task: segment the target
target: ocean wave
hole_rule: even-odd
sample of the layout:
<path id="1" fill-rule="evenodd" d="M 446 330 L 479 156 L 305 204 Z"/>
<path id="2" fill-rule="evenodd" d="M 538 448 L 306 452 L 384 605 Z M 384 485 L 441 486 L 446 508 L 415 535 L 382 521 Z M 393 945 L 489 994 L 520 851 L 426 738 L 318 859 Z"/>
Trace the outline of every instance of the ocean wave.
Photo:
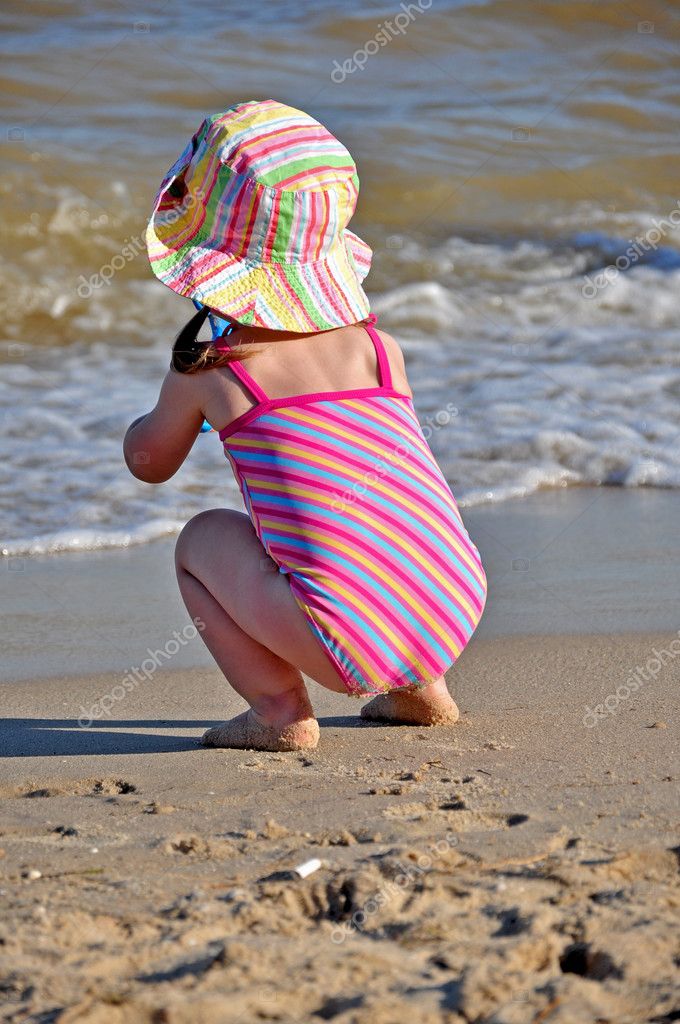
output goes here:
<path id="1" fill-rule="evenodd" d="M 664 259 L 651 258 L 618 274 L 591 298 L 583 294 L 584 279 L 608 264 L 619 249 L 622 235 L 571 230 L 558 238 L 452 236 L 432 246 L 407 236 L 378 255 L 377 275 L 393 284 L 371 297 L 381 326 L 400 341 L 423 430 L 461 506 L 503 501 L 543 489 L 587 484 L 680 488 L 680 275 L 670 245 Z M 122 461 L 121 440 L 128 422 L 152 405 L 167 364 L 172 331 L 167 315 L 177 316 L 179 305 L 160 307 L 151 332 L 144 320 L 146 298 L 158 295 L 137 282 L 135 299 L 126 314 L 127 344 L 111 341 L 101 329 L 96 342 L 81 340 L 56 351 L 27 345 L 18 360 L 5 363 L 0 403 L 10 447 L 0 473 L 0 496 L 6 527 L 1 547 L 9 555 L 126 547 L 177 532 L 193 514 L 216 505 L 243 507 L 215 434 L 202 436 L 179 473 L 160 488 L 133 480 Z"/>
<path id="2" fill-rule="evenodd" d="M 99 551 L 113 549 L 124 549 L 148 543 L 178 534 L 185 523 L 181 522 L 161 519 L 149 521 L 128 529 L 66 529 L 36 537 L 24 537 L 5 543 L 0 551 L 2 555 L 10 559 L 28 556 L 88 551 Z"/>

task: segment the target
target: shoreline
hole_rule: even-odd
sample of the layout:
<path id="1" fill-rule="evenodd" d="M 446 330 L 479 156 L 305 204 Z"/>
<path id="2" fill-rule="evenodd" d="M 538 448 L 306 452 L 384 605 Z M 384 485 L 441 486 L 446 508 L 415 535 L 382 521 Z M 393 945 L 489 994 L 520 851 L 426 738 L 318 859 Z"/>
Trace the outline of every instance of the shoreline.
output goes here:
<path id="1" fill-rule="evenodd" d="M 463 519 L 482 556 L 489 582 L 489 594 L 483 618 L 471 642 L 496 636 L 573 635 L 676 630 L 680 625 L 680 536 L 675 526 L 680 505 L 680 494 L 673 491 L 583 487 L 541 492 L 500 504 L 463 510 Z M 181 632 L 190 623 L 177 589 L 173 565 L 174 538 L 122 551 L 86 552 L 21 559 L 21 570 L 7 571 L 0 599 L 6 638 L 4 671 L 7 681 L 106 672 L 125 672 L 148 656 L 148 650 L 162 650 L 176 631 Z M 197 638 L 172 656 L 172 668 L 210 668 L 212 660 Z"/>

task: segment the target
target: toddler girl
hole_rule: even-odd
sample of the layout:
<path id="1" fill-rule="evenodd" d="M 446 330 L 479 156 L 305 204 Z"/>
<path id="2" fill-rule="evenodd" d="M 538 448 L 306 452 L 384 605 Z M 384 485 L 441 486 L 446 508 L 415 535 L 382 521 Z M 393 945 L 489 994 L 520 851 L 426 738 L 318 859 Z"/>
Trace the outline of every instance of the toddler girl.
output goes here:
<path id="1" fill-rule="evenodd" d="M 129 426 L 123 446 L 133 475 L 152 484 L 168 480 L 184 462 L 205 420 L 217 431 L 240 488 L 247 514 L 227 509 L 213 509 L 193 517 L 177 539 L 176 562 L 180 590 L 191 617 L 205 623 L 201 635 L 230 684 L 248 702 L 249 710 L 203 735 L 203 745 L 282 751 L 313 749 L 320 735 L 301 673 L 332 691 L 373 699 L 361 709 L 363 718 L 421 725 L 454 723 L 459 714 L 442 674 L 457 659 L 480 620 L 486 597 L 486 580 L 480 557 L 464 526 L 453 495 L 432 454 L 418 422 L 400 348 L 386 332 L 378 331 L 361 283 L 370 268 L 371 249 L 346 227 L 356 206 L 359 182 L 351 154 L 325 127 L 301 111 L 272 100 L 243 102 L 205 120 L 161 184 L 146 237 L 152 269 L 168 287 L 203 304 L 180 334 L 155 409 Z M 211 312 L 228 325 L 218 341 L 197 341 L 202 323 Z"/>

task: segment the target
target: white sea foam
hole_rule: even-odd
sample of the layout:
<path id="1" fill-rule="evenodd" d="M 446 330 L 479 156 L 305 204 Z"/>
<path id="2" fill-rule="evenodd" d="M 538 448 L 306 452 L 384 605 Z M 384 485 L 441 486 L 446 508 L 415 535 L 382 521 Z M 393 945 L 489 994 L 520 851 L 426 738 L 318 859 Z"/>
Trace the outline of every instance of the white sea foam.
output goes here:
<path id="1" fill-rule="evenodd" d="M 32 540 L 22 539 L 8 542 L 3 546 L 2 554 L 9 557 L 40 555 L 79 551 L 92 551 L 131 547 L 174 535 L 179 532 L 184 524 L 176 520 L 151 520 L 128 530 L 86 529 L 67 529 L 45 534 Z"/>
<path id="2" fill-rule="evenodd" d="M 395 335 L 402 346 L 421 424 L 461 506 L 502 501 L 542 489 L 581 484 L 680 487 L 680 270 L 659 265 L 638 266 L 621 275 L 592 299 L 582 297 L 583 272 L 609 260 L 607 247 L 594 241 L 480 241 L 454 237 L 429 250 L 412 240 L 382 254 L 384 278 L 402 282 L 373 296 L 381 326 Z M 128 422 L 154 405 L 176 325 L 161 322 L 164 294 L 152 284 L 126 283 L 129 300 L 115 326 L 137 345 L 116 345 L 107 339 L 107 296 L 96 294 L 86 312 L 71 320 L 70 329 L 95 340 L 54 351 L 22 345 L 18 357 L 3 366 L 0 405 L 9 446 L 0 474 L 5 527 L 0 549 L 12 555 L 131 546 L 177 532 L 194 513 L 218 505 L 243 507 L 215 434 L 201 435 L 187 463 L 173 479 L 159 488 L 132 479 L 122 460 L 121 441 Z M 457 412 L 439 427 L 435 414 L 452 406 Z M 149 332 L 149 316 L 159 325 Z"/>

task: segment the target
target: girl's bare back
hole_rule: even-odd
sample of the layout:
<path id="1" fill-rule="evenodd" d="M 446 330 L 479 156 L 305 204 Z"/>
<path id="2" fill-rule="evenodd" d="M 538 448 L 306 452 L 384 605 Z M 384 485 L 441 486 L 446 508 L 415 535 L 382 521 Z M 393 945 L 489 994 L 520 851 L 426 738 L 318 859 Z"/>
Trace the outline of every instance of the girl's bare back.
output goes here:
<path id="1" fill-rule="evenodd" d="M 362 325 L 352 325 L 325 332 L 303 336 L 243 328 L 228 337 L 231 348 L 242 347 L 254 354 L 243 362 L 250 373 L 270 397 L 286 397 L 306 393 L 349 390 L 355 388 L 374 386 L 379 377 L 375 350 Z M 254 405 L 253 400 L 230 369 L 224 366 L 196 375 L 195 382 L 200 389 L 206 420 L 219 431 Z M 412 396 L 401 349 L 395 339 L 383 331 L 378 331 L 387 351 L 395 389 Z"/>

